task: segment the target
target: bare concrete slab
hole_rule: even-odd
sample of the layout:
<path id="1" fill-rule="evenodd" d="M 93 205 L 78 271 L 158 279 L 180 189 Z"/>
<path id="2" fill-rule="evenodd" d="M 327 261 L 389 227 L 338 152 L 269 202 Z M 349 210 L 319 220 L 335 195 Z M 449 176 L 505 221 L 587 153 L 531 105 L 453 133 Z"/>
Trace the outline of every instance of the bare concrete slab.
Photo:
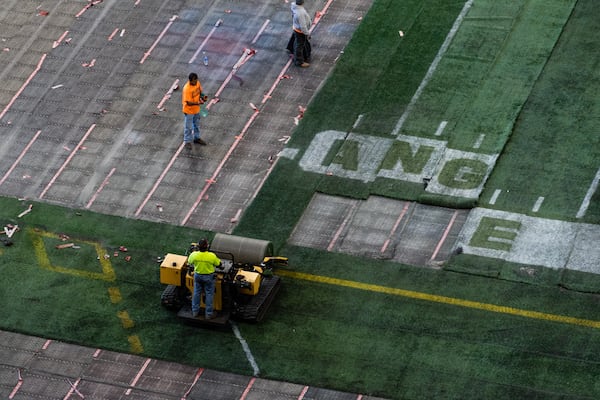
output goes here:
<path id="1" fill-rule="evenodd" d="M 51 7 L 9 1 L 2 4 L 0 33 L 8 50 L 0 54 L 0 79 L 6 83 L 0 90 L 0 133 L 5 139 L 0 146 L 0 175 L 8 174 L 0 185 L 0 195 L 30 198 L 76 208 L 226 232 L 232 229 L 232 220 L 250 202 L 276 156 L 286 143 L 278 139 L 293 132 L 298 106 L 306 107 L 329 72 L 363 16 L 371 5 L 371 0 L 346 2 L 318 0 L 306 5 L 312 15 L 325 10 L 314 30 L 314 62 L 308 70 L 293 67 L 285 49 L 291 31 L 289 3 L 276 1 L 212 2 L 145 0 L 138 2 L 103 1 L 89 8 L 88 2 L 60 1 Z M 202 136 L 210 145 L 187 152 L 181 149 L 183 130 L 179 91 L 169 89 L 183 86 L 190 71 L 198 72 L 204 91 L 219 101 L 210 105 L 209 116 L 201 121 Z M 201 62 L 205 54 L 209 58 L 207 67 Z"/>
<path id="2" fill-rule="evenodd" d="M 334 400 L 355 399 L 360 395 L 317 388 L 296 384 L 221 372 L 160 360 L 73 345 L 57 341 L 42 339 L 16 333 L 0 331 L 0 397 L 16 399 L 98 398 L 107 399 L 183 399 L 238 400 L 245 393 L 248 400 L 267 400 L 298 399 L 303 392 L 303 399 L 330 399 Z M 364 400 L 376 398 L 362 396 Z"/>
<path id="3" fill-rule="evenodd" d="M 459 234 L 468 214 L 468 210 L 457 210 L 389 199 L 371 195 L 367 200 L 362 201 L 316 193 L 291 235 L 290 242 L 297 245 L 395 261 L 406 264 L 418 266 L 439 266 L 450 257 L 456 246 Z"/>

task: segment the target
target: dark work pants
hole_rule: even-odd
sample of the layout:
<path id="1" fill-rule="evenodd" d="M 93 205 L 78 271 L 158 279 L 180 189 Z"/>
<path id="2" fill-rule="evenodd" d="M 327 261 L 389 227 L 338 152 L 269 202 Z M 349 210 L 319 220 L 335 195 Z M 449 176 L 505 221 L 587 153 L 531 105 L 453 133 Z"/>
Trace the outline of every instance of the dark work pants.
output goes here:
<path id="1" fill-rule="evenodd" d="M 305 62 L 310 62 L 311 54 L 311 46 L 310 42 L 305 34 L 294 31 L 288 42 L 287 50 L 294 55 L 294 59 L 297 66 Z"/>

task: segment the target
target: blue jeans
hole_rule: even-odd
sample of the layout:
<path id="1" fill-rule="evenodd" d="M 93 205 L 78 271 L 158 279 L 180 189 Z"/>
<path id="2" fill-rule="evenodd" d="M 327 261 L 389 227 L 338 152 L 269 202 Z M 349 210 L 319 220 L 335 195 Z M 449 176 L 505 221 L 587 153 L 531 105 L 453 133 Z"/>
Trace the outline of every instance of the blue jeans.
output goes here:
<path id="1" fill-rule="evenodd" d="M 184 114 L 184 143 L 191 143 L 195 139 L 200 139 L 200 132 L 199 125 L 200 113 L 196 114 Z"/>
<path id="2" fill-rule="evenodd" d="M 200 310 L 200 297 L 203 290 L 205 294 L 205 317 L 209 317 L 213 312 L 213 300 L 215 289 L 216 274 L 198 274 L 194 273 L 194 291 L 192 299 L 192 314 L 198 314 Z"/>

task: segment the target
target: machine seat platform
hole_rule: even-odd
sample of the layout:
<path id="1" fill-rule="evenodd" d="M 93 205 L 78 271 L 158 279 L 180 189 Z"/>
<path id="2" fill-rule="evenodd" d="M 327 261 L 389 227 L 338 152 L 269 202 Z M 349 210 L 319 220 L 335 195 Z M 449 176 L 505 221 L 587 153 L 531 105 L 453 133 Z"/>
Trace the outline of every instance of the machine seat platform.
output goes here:
<path id="1" fill-rule="evenodd" d="M 194 317 L 190 305 L 186 305 L 181 308 L 177 314 L 178 317 L 188 323 L 198 325 L 224 326 L 227 325 L 230 318 L 230 313 L 227 311 L 219 311 L 217 317 L 209 320 L 205 318 L 204 310 L 202 309 L 198 317 Z"/>

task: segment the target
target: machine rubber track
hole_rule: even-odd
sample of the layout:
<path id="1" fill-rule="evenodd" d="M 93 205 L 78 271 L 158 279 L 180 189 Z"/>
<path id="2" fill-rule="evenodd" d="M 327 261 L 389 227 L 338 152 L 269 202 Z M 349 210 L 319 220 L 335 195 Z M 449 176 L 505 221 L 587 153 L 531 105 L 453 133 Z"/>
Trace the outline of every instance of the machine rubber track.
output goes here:
<path id="1" fill-rule="evenodd" d="M 168 285 L 164 290 L 161 296 L 161 304 L 165 307 L 171 309 L 179 309 L 182 305 L 181 297 L 179 287 L 172 285 Z"/>
<path id="2" fill-rule="evenodd" d="M 243 320 L 256 322 L 260 322 L 264 317 L 279 289 L 281 285 L 281 279 L 277 276 L 272 276 L 270 277 L 265 277 L 262 282 L 260 289 L 257 295 L 253 297 L 251 301 L 247 304 L 239 307 L 236 311 L 236 316 Z"/>

